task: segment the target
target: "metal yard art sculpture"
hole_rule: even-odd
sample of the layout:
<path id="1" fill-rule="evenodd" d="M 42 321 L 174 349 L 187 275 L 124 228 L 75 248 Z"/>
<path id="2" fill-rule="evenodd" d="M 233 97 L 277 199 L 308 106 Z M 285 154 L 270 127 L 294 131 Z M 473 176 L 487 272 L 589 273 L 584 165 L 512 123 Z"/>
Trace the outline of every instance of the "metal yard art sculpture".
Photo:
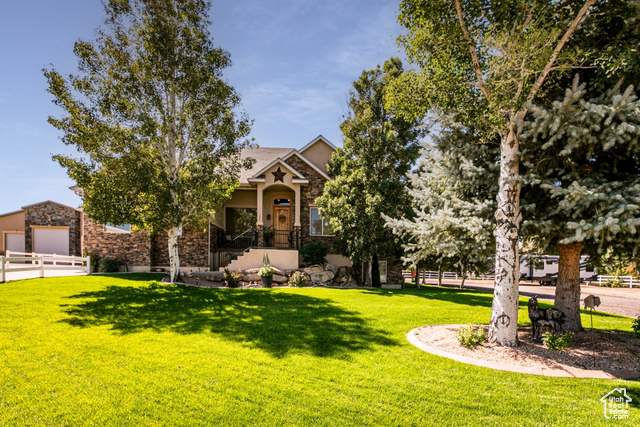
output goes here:
<path id="1" fill-rule="evenodd" d="M 555 308 L 543 309 L 539 307 L 538 303 L 537 296 L 531 297 L 528 302 L 528 310 L 529 316 L 532 326 L 532 338 L 535 340 L 541 340 L 541 331 L 546 328 L 549 328 L 554 334 L 559 330 L 562 334 L 565 315 L 563 312 Z"/>

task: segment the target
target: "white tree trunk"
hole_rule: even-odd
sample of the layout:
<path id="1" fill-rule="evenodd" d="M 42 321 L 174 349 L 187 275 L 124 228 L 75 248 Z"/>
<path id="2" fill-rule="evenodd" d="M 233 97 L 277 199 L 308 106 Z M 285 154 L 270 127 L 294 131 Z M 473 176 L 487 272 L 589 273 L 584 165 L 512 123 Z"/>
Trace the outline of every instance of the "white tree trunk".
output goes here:
<path id="1" fill-rule="evenodd" d="M 168 247 L 169 251 L 170 273 L 170 280 L 172 283 L 177 282 L 180 270 L 180 265 L 178 249 L 178 236 L 180 228 L 178 227 L 172 227 L 168 232 Z"/>
<path id="2" fill-rule="evenodd" d="M 515 133 L 513 121 L 511 121 L 509 131 L 501 140 L 501 168 L 497 198 L 496 227 L 494 234 L 496 241 L 495 281 L 491 320 L 489 328 L 489 340 L 505 346 L 517 346 L 517 330 L 519 265 L 518 240 L 521 217 L 520 210 L 520 185 L 515 180 L 520 172 L 517 157 L 519 153 L 519 144 Z"/>

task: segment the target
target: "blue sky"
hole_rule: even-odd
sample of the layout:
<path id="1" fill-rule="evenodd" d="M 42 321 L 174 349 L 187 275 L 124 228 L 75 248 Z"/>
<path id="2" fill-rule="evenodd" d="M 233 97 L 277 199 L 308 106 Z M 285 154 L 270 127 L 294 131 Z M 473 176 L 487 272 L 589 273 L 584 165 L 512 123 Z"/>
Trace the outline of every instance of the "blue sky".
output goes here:
<path id="1" fill-rule="evenodd" d="M 252 135 L 261 146 L 300 148 L 321 133 L 339 147 L 342 141 L 339 125 L 347 109 L 346 102 L 352 83 L 364 69 L 370 69 L 392 56 L 402 56 L 394 41 L 401 30 L 396 21 L 398 2 L 379 0 L 238 0 L 217 1 L 213 0 L 211 33 L 215 43 L 230 52 L 233 64 L 226 72 L 226 78 L 242 96 L 243 108 L 254 121 Z M 60 133 L 46 122 L 48 115 L 60 117 L 63 113 L 52 104 L 41 70 L 51 64 L 63 74 L 76 73 L 76 59 L 72 52 L 74 42 L 79 39 L 92 40 L 94 28 L 101 24 L 103 12 L 100 0 L 0 0 L 0 157 L 0 214 L 16 210 L 23 206 L 47 199 L 78 207 L 82 201 L 67 188 L 73 184 L 65 170 L 51 160 L 51 154 L 75 152 L 60 141 Z"/>

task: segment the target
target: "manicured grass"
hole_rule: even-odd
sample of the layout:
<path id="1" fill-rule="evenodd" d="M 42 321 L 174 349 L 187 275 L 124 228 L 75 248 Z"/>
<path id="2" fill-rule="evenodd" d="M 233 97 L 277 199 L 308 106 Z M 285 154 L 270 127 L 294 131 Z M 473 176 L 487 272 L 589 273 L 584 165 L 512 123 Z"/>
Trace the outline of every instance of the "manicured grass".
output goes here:
<path id="1" fill-rule="evenodd" d="M 430 287 L 420 290 L 391 291 L 314 289 L 205 289 L 159 284 L 152 274 L 39 279 L 0 284 L 0 425 L 403 425 L 583 425 L 605 422 L 600 398 L 614 387 L 625 387 L 633 399 L 630 420 L 615 423 L 632 425 L 640 420 L 640 382 L 548 378 L 508 373 L 467 365 L 424 353 L 406 342 L 407 331 L 425 324 L 488 322 L 492 294 Z M 596 313 L 594 323 L 600 328 L 631 331 L 631 319 Z M 520 321 L 526 324 L 526 303 L 521 301 Z"/>

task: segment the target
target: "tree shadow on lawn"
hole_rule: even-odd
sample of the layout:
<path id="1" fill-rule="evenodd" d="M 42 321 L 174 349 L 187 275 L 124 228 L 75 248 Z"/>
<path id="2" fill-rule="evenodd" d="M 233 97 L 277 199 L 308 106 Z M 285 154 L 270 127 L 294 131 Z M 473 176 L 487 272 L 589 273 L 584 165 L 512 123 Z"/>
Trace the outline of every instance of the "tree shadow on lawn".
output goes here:
<path id="1" fill-rule="evenodd" d="M 442 287 L 431 286 L 427 287 L 423 287 L 419 290 L 414 289 L 394 290 L 374 290 L 368 289 L 364 291 L 366 293 L 389 297 L 401 295 L 410 295 L 431 300 L 435 300 L 457 304 L 471 306 L 491 308 L 493 300 L 493 291 L 488 290 Z M 594 320 L 607 318 L 616 319 L 624 318 L 624 316 L 604 312 L 596 310 L 593 314 Z M 528 311 L 528 298 L 520 293 L 519 308 L 521 310 Z M 529 317 L 520 312 L 519 319 L 519 324 L 530 325 Z M 548 301 L 540 300 L 539 304 L 541 308 L 550 308 L 554 306 L 553 301 Z M 611 330 L 625 332 L 629 331 L 625 329 L 606 327 L 605 330 Z M 581 308 L 581 312 L 584 316 L 589 314 L 588 310 Z M 588 327 L 583 318 L 583 327 Z"/>
<path id="2" fill-rule="evenodd" d="M 331 300 L 267 290 L 243 290 L 202 288 L 151 283 L 147 286 L 110 286 L 98 291 L 81 293 L 67 298 L 87 300 L 76 304 L 64 304 L 65 311 L 70 317 L 61 321 L 70 325 L 83 328 L 108 325 L 120 334 L 129 334 L 147 330 L 162 332 L 168 331 L 183 334 L 197 334 L 210 333 L 231 341 L 241 342 L 261 349 L 276 357 L 282 357 L 294 349 L 322 357 L 348 357 L 350 352 L 366 350 L 375 345 L 393 346 L 400 344 L 390 337 L 390 332 L 373 328 L 355 312 L 346 310 L 334 304 Z"/>
<path id="3" fill-rule="evenodd" d="M 414 289 L 392 290 L 374 290 L 368 289 L 364 291 L 366 293 L 389 297 L 401 295 L 410 295 L 418 297 L 463 305 L 472 306 L 491 307 L 493 297 L 493 293 L 485 293 L 473 290 L 459 289 L 453 289 L 441 287 L 424 287 L 419 290 Z"/>

